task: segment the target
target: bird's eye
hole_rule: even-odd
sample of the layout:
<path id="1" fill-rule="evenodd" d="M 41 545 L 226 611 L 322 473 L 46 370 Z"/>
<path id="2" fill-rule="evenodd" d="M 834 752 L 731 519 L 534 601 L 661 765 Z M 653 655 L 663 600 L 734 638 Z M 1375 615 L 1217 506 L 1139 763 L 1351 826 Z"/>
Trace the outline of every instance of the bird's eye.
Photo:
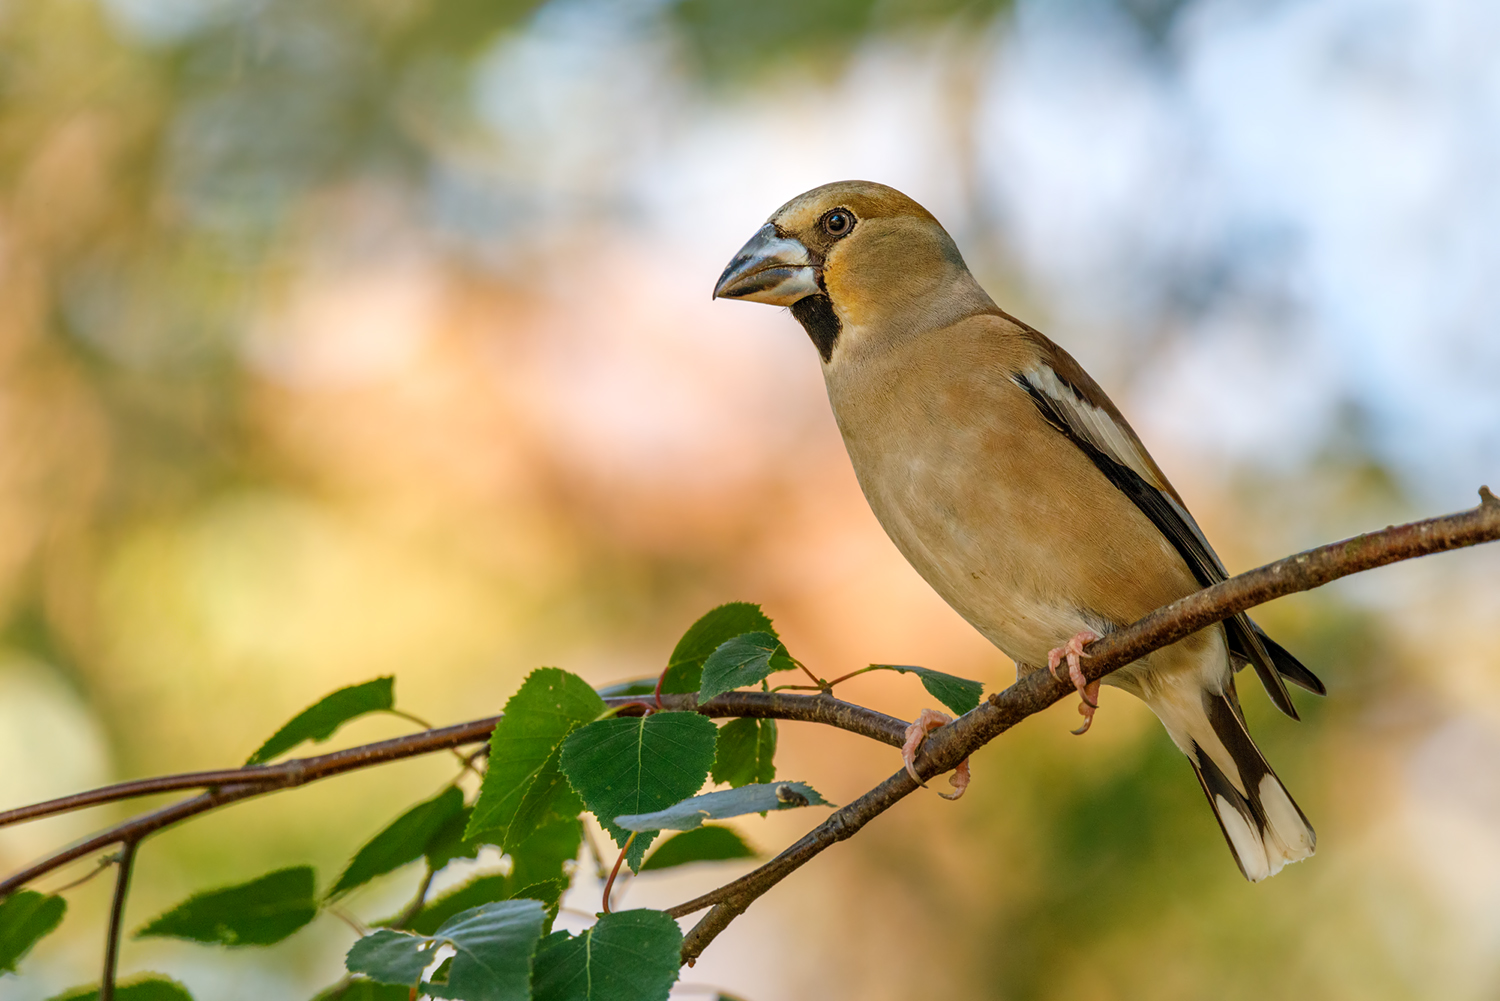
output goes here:
<path id="1" fill-rule="evenodd" d="M 851 230 L 854 223 L 854 216 L 845 209 L 834 209 L 822 216 L 821 225 L 826 233 L 836 238 L 845 235 Z"/>

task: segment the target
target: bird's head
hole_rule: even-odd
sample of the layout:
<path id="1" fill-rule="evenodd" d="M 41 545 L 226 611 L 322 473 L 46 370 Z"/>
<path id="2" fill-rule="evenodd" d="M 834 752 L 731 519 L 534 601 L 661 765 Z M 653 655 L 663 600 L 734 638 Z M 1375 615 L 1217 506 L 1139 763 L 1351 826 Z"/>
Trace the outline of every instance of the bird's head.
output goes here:
<path id="1" fill-rule="evenodd" d="M 827 364 L 852 341 L 877 342 L 913 335 L 995 307 L 973 279 L 951 237 L 925 208 L 893 188 L 866 181 L 843 181 L 819 186 L 796 197 L 778 209 L 733 258 L 715 286 L 714 296 L 788 306 L 807 331 Z"/>

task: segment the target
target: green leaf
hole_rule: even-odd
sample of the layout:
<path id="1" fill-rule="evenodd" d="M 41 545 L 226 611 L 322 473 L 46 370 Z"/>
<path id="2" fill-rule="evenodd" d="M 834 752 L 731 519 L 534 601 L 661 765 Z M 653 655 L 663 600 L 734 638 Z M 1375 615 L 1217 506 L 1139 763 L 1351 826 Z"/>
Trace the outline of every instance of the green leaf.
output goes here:
<path id="1" fill-rule="evenodd" d="M 446 984 L 423 984 L 423 991 L 433 997 L 481 1001 L 510 1001 L 531 996 L 530 985 L 534 955 L 547 917 L 543 904 L 534 900 L 513 900 L 479 906 L 462 912 L 445 922 L 432 936 L 416 936 L 388 930 L 378 931 L 357 941 L 346 957 L 346 968 L 380 982 L 413 986 L 444 943 L 457 950 L 448 966 Z"/>
<path id="2" fill-rule="evenodd" d="M 37 942 L 57 928 L 63 918 L 67 908 L 65 900 L 59 896 L 52 896 L 29 890 L 21 890 L 0 902 L 0 973 L 15 970 L 16 965 Z"/>
<path id="3" fill-rule="evenodd" d="M 268 945 L 283 940 L 308 923 L 317 915 L 319 905 L 315 891 L 313 869 L 307 865 L 276 871 L 242 884 L 197 894 L 158 917 L 136 933 L 136 937 L 169 937 L 229 946 Z"/>
<path id="4" fill-rule="evenodd" d="M 576 860 L 582 839 L 582 824 L 577 818 L 552 820 L 510 851 L 511 870 L 508 875 L 492 874 L 479 876 L 428 903 L 410 923 L 409 930 L 422 934 L 432 934 L 441 924 L 460 911 L 486 903 L 524 897 L 541 900 L 551 907 L 570 883 L 564 864 Z M 558 887 L 553 896 L 546 896 L 550 891 L 536 887 Z"/>
<path id="5" fill-rule="evenodd" d="M 355 979 L 350 981 L 331 987 L 315 997 L 312 1001 L 409 1001 L 410 989 L 405 986 L 381 984 L 365 979 Z"/>
<path id="6" fill-rule="evenodd" d="M 565 864 L 577 859 L 583 836 L 582 822 L 576 817 L 555 819 L 543 825 L 521 843 L 512 847 L 509 852 L 512 862 L 510 875 L 518 888 L 533 883 L 567 878 Z"/>
<path id="7" fill-rule="evenodd" d="M 388 711 L 394 707 L 394 678 L 388 676 L 335 691 L 301 712 L 282 727 L 248 758 L 246 765 L 255 765 L 269 761 L 305 741 L 326 741 L 344 723 L 371 712 Z"/>
<path id="8" fill-rule="evenodd" d="M 748 785 L 740 788 L 709 793 L 684 800 L 668 808 L 649 813 L 616 816 L 615 822 L 624 829 L 637 831 L 690 830 L 700 827 L 704 820 L 728 818 L 747 814 L 804 807 L 812 805 L 831 805 L 809 786 L 800 782 L 781 782 L 777 783 Z"/>
<path id="9" fill-rule="evenodd" d="M 606 709 L 602 699 L 580 677 L 560 669 L 544 668 L 532 672 L 505 706 L 504 714 L 492 734 L 488 767 L 465 836 L 471 838 L 482 836 L 506 850 L 523 840 L 551 814 L 576 815 L 582 808 L 559 770 L 558 750 L 568 734 L 599 717 Z"/>
<path id="10" fill-rule="evenodd" d="M 716 607 L 696 621 L 679 640 L 668 662 L 662 687 L 663 693 L 691 693 L 699 690 L 704 662 L 712 652 L 725 642 L 744 633 L 760 631 L 774 633 L 771 620 L 765 616 L 758 605 L 744 602 L 734 602 Z"/>
<path id="11" fill-rule="evenodd" d="M 564 932 L 553 933 L 538 950 L 533 988 L 535 1001 L 664 1001 L 678 977 L 682 936 L 676 921 L 661 911 L 640 909 L 603 915 L 594 926 L 573 937 Z"/>
<path id="12" fill-rule="evenodd" d="M 760 631 L 747 633 L 730 639 L 715 649 L 703 664 L 699 703 L 706 702 L 716 696 L 740 687 L 757 684 L 775 672 L 796 669 L 781 640 L 774 633 Z"/>
<path id="13" fill-rule="evenodd" d="M 376 835 L 357 852 L 337 881 L 328 891 L 327 898 L 332 900 L 369 881 L 422 857 L 447 824 L 463 812 L 463 794 L 458 788 L 450 786 L 433 798 L 409 809 Z"/>
<path id="14" fill-rule="evenodd" d="M 490 903 L 458 914 L 437 930 L 437 937 L 451 943 L 457 949 L 447 984 L 427 986 L 433 998 L 460 998 L 464 1001 L 511 1001 L 531 994 L 531 966 L 546 918 L 546 908 L 535 900 L 506 900 L 502 903 Z"/>
<path id="15" fill-rule="evenodd" d="M 509 899 L 520 900 L 534 900 L 543 904 L 551 917 L 555 917 L 560 906 L 562 897 L 569 887 L 569 881 L 564 878 L 526 885 L 515 891 Z"/>
<path id="16" fill-rule="evenodd" d="M 192 997 L 183 985 L 169 978 L 156 974 L 148 974 L 115 983 L 114 1001 L 193 1001 Z M 78 988 L 54 997 L 48 1001 L 98 1001 L 101 992 L 98 987 Z"/>
<path id="17" fill-rule="evenodd" d="M 490 874 L 477 877 L 444 894 L 431 902 L 411 921 L 407 930 L 420 935 L 432 935 L 447 921 L 460 912 L 485 904 L 514 899 L 530 899 L 540 901 L 553 916 L 569 881 L 565 878 L 529 883 L 519 887 L 517 881 L 509 875 Z"/>
<path id="18" fill-rule="evenodd" d="M 460 912 L 485 904 L 510 899 L 513 889 L 513 882 L 506 874 L 494 873 L 475 877 L 428 902 L 410 923 L 407 930 L 420 935 L 431 935 L 448 920 Z"/>
<path id="19" fill-rule="evenodd" d="M 717 826 L 705 826 L 671 837 L 664 842 L 645 860 L 641 872 L 663 869 L 700 861 L 714 861 L 755 857 L 756 853 L 733 829 Z"/>
<path id="20" fill-rule="evenodd" d="M 726 783 L 735 787 L 757 782 L 769 782 L 774 780 L 774 755 L 777 742 L 776 721 L 771 719 L 738 718 L 730 721 L 719 729 L 712 775 L 714 783 Z"/>
<path id="21" fill-rule="evenodd" d="M 755 781 L 761 783 L 769 783 L 775 780 L 775 770 L 774 759 L 778 744 L 778 725 L 775 719 L 762 719 L 757 744 L 757 765 Z"/>
<path id="22" fill-rule="evenodd" d="M 431 937 L 414 935 L 382 928 L 354 942 L 345 958 L 346 969 L 353 973 L 361 973 L 380 983 L 411 987 L 416 986 L 424 971 L 434 960 L 441 942 Z"/>
<path id="23" fill-rule="evenodd" d="M 873 664 L 869 668 L 916 674 L 928 692 L 956 714 L 963 715 L 978 706 L 983 690 L 982 682 L 962 678 L 922 667 L 905 665 Z"/>
<path id="24" fill-rule="evenodd" d="M 657 677 L 652 677 L 616 683 L 597 689 L 597 694 L 604 698 L 650 695 L 654 694 L 657 681 Z"/>
<path id="25" fill-rule="evenodd" d="M 616 717 L 595 722 L 572 733 L 563 744 L 561 759 L 563 770 L 584 801 L 618 845 L 623 846 L 631 835 L 612 820 L 619 814 L 659 810 L 692 795 L 703 785 L 714 757 L 717 727 L 707 718 L 693 712 L 664 712 L 642 717 Z M 652 835 L 635 837 L 626 856 L 632 870 L 637 872 Z"/>
<path id="26" fill-rule="evenodd" d="M 482 845 L 482 841 L 475 839 L 466 840 L 464 836 L 473 809 L 465 807 L 448 818 L 428 841 L 424 854 L 429 868 L 435 873 L 440 871 L 451 862 L 457 859 L 475 859 Z"/>

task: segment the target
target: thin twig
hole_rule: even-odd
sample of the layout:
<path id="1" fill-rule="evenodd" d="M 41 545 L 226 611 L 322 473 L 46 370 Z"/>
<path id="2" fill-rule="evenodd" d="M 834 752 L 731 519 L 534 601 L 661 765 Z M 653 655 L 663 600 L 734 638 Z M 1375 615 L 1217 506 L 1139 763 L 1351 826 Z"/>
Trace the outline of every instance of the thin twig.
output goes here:
<path id="1" fill-rule="evenodd" d="M 424 877 L 413 899 L 408 905 L 388 926 L 397 930 L 406 930 L 407 926 L 421 911 L 425 903 L 436 873 L 430 865 L 426 865 Z"/>
<path id="2" fill-rule="evenodd" d="M 429 722 L 422 718 L 404 710 L 394 708 L 383 710 L 388 714 L 407 721 L 421 727 L 423 731 L 430 731 L 436 728 Z M 466 771 L 474 770 L 470 758 L 455 748 L 452 752 L 459 762 L 462 768 Z"/>
<path id="3" fill-rule="evenodd" d="M 362 938 L 370 933 L 370 929 L 365 924 L 344 908 L 328 904 L 325 909 L 329 913 L 352 929 L 356 935 Z"/>
<path id="4" fill-rule="evenodd" d="M 133 837 L 137 838 L 221 806 L 355 770 L 487 739 L 499 717 L 492 717 L 318 756 L 270 765 L 215 772 L 203 772 L 123 783 L 1 813 L 0 826 L 167 790 L 209 786 L 208 792 L 133 818 L 64 849 L 0 881 L 0 899 L 46 873 Z M 754 692 L 730 692 L 700 707 L 695 694 L 663 696 L 667 710 L 696 711 L 711 717 L 769 718 L 824 723 L 899 747 L 906 724 L 892 717 L 824 695 L 800 696 Z M 635 698 L 612 698 L 604 701 L 626 715 L 652 708 Z"/>
<path id="5" fill-rule="evenodd" d="M 84 875 L 48 892 L 53 895 L 57 895 L 87 883 L 120 861 L 120 853 L 113 853 L 99 858 L 95 868 Z"/>
<path id="6" fill-rule="evenodd" d="M 332 753 L 273 764 L 178 774 L 128 781 L 0 812 L 0 828 L 99 805 L 173 791 L 247 785 L 265 786 L 265 792 L 294 786 L 349 771 L 486 740 L 500 717 L 496 716 L 368 744 Z M 884 714 L 835 699 L 778 696 L 754 692 L 732 692 L 719 696 L 706 706 L 699 707 L 696 694 L 663 695 L 664 707 L 669 710 L 693 710 L 711 717 L 747 717 L 823 723 L 899 746 L 904 723 Z M 621 715 L 633 715 L 647 707 L 636 698 L 618 697 L 603 700 Z M 488 749 L 481 747 L 472 757 L 482 756 Z"/>
<path id="7" fill-rule="evenodd" d="M 141 815 L 55 853 L 0 881 L 0 900 L 38 877 L 110 846 L 135 840 L 191 817 L 225 804 L 265 793 L 267 787 L 255 785 L 226 786 L 180 801 L 162 809 Z"/>
<path id="8" fill-rule="evenodd" d="M 1092 681 L 1218 621 L 1275 598 L 1319 587 L 1339 578 L 1387 564 L 1500 539 L 1500 502 L 1487 487 L 1480 487 L 1481 505 L 1471 510 L 1369 533 L 1297 554 L 1237 576 L 1172 603 L 1085 647 L 1083 673 Z M 666 911 L 676 918 L 710 907 L 709 913 L 684 937 L 682 961 L 690 965 L 725 927 L 764 893 L 828 847 L 846 839 L 919 786 L 903 769 L 840 810 L 771 861 L 729 884 Z M 1074 685 L 1043 670 L 1033 670 L 953 723 L 935 729 L 921 747 L 915 767 L 923 779 L 944 773 L 1017 723 L 1075 692 Z"/>
<path id="9" fill-rule="evenodd" d="M 808 676 L 819 691 L 828 691 L 829 684 L 821 679 L 808 668 L 798 659 L 787 654 L 790 660 Z"/>
<path id="10" fill-rule="evenodd" d="M 313 780 L 398 759 L 440 751 L 488 739 L 498 716 L 385 740 L 327 754 L 273 764 L 179 774 L 129 781 L 6 811 L 0 813 L 0 827 L 103 804 L 172 791 L 246 785 L 264 786 L 268 790 L 294 787 Z"/>
<path id="11" fill-rule="evenodd" d="M 619 871 L 637 832 L 632 831 L 628 837 L 626 842 L 622 847 L 605 884 L 602 896 L 602 912 L 606 914 L 611 913 L 610 898 L 612 889 Z"/>
<path id="12" fill-rule="evenodd" d="M 105 947 L 103 971 L 98 1001 L 114 1001 L 115 983 L 124 913 L 135 856 L 139 843 L 139 838 L 124 842 L 119 855 L 118 870 L 112 903 Z"/>

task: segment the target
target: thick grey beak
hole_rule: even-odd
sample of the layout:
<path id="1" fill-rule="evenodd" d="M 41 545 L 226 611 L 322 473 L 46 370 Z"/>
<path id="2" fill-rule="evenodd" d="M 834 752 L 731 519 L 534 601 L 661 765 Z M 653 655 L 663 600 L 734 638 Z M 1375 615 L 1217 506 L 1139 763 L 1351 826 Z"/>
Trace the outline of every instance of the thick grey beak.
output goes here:
<path id="1" fill-rule="evenodd" d="M 742 299 L 788 307 L 803 298 L 820 292 L 815 266 L 806 247 L 795 239 L 779 236 L 771 223 L 767 223 L 738 252 L 722 274 L 714 290 L 714 297 Z"/>

